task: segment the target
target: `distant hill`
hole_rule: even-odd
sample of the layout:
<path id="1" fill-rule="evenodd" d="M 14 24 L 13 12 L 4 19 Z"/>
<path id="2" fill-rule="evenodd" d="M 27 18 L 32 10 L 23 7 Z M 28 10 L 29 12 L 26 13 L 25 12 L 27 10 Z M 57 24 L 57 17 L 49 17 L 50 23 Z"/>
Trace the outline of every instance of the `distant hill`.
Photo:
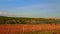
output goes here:
<path id="1" fill-rule="evenodd" d="M 60 19 L 56 19 L 50 18 L 46 19 L 48 18 L 28 18 L 24 17 L 26 18 L 22 17 L 10 17 L 4 16 L 0 16 L 0 24 L 60 24 Z"/>

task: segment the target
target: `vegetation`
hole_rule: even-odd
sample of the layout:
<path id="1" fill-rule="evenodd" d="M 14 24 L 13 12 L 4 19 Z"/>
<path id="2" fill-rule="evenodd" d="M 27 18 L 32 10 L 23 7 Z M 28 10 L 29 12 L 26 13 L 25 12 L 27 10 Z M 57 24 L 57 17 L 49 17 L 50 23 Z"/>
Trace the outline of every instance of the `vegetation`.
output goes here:
<path id="1" fill-rule="evenodd" d="M 24 32 L 18 33 L 20 32 L 14 34 L 54 34 L 51 32 L 27 32 L 29 33 Z"/>
<path id="2" fill-rule="evenodd" d="M 57 32 L 47 31 L 34 31 L 32 32 L 15 32 L 15 34 L 51 34 L 56 33 L 57 34 L 58 30 Z M 58 34 L 60 34 L 59 32 Z"/>
<path id="3" fill-rule="evenodd" d="M 16 17 L 12 17 L 0 16 L 0 24 L 60 24 L 60 19 L 53 19 L 49 18 L 51 19 L 41 18 L 28 18 Z"/>

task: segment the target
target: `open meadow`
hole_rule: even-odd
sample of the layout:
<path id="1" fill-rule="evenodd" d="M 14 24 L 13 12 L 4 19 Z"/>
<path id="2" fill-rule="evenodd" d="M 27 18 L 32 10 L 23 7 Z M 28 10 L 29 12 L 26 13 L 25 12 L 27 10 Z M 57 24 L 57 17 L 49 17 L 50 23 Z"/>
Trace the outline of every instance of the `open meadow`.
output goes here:
<path id="1" fill-rule="evenodd" d="M 60 24 L 0 24 L 0 34 L 53 34 L 53 31 L 55 33 L 59 33 L 60 34 L 60 30 L 59 32 L 60 28 Z"/>

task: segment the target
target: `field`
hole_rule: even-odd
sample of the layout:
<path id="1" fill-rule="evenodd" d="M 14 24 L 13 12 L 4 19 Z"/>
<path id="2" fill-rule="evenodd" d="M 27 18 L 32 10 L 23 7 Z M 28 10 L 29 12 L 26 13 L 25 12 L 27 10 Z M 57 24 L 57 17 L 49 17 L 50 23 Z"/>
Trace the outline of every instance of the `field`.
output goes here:
<path id="1" fill-rule="evenodd" d="M 60 33 L 59 29 L 60 31 L 60 24 L 0 24 L 0 34 L 52 34 L 53 32 L 56 33 Z"/>

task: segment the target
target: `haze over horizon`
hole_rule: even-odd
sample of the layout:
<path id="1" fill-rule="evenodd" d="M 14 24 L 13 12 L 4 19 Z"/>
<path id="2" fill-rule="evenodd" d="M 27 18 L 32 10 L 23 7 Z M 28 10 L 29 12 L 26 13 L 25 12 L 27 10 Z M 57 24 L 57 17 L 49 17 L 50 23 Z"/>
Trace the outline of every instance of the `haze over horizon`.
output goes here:
<path id="1" fill-rule="evenodd" d="M 40 18 L 38 17 L 45 18 L 60 18 L 60 0 L 0 0 L 0 16 L 10 16 L 23 17 L 31 17 Z"/>

